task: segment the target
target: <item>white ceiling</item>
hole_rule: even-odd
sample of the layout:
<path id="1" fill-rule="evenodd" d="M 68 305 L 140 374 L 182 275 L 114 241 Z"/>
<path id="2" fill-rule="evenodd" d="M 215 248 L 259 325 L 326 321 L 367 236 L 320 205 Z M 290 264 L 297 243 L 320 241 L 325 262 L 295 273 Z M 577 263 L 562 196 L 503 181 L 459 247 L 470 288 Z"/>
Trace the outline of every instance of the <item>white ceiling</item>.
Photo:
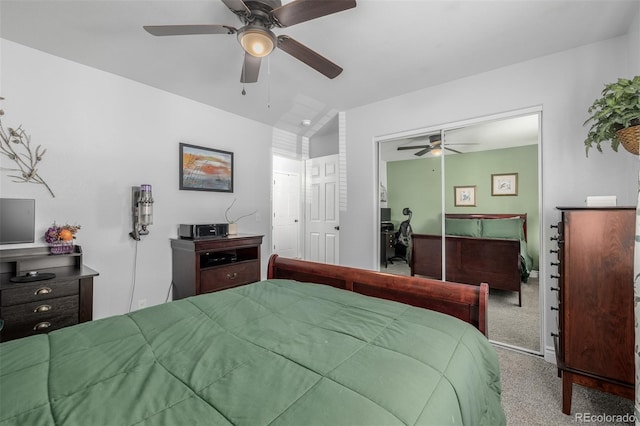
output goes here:
<path id="1" fill-rule="evenodd" d="M 142 25 L 187 24 L 223 24 L 239 27 L 241 22 L 218 0 L 140 0 L 136 1 L 120 0 L 0 0 L 0 37 L 189 98 L 255 120 L 306 136 L 318 131 L 318 126 L 302 127 L 301 120 L 310 119 L 315 123 L 329 120 L 336 112 L 559 51 L 626 34 L 639 8 L 640 0 L 602 0 L 508 1 L 358 0 L 356 8 L 275 31 L 277 35 L 287 34 L 343 67 L 345 71 L 332 81 L 281 51 L 275 50 L 263 64 L 258 82 L 246 85 L 247 94 L 243 97 L 240 76 L 243 53 L 234 35 L 155 37 L 142 30 Z"/>

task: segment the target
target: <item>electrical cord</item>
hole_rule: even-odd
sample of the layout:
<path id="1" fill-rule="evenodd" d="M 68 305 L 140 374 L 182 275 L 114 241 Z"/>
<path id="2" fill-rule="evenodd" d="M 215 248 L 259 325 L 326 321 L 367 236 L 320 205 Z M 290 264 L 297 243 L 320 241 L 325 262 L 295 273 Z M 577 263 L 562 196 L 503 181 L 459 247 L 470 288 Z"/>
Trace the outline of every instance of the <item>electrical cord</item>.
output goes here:
<path id="1" fill-rule="evenodd" d="M 136 281 L 137 264 L 138 246 L 138 240 L 134 240 L 135 242 L 134 259 L 132 277 L 132 283 L 130 295 L 130 301 L 128 309 L 129 314 L 130 313 L 132 308 L 133 300 L 135 291 Z"/>
<path id="2" fill-rule="evenodd" d="M 167 303 L 169 300 L 170 294 L 171 296 L 171 291 L 174 286 L 175 285 L 173 281 L 172 281 L 169 286 L 167 293 L 167 295 L 165 299 L 165 303 Z"/>
<path id="3" fill-rule="evenodd" d="M 132 283 L 130 295 L 130 301 L 128 311 L 130 313 L 132 309 L 133 301 L 135 292 L 136 280 L 137 264 L 138 246 L 138 242 L 136 239 L 135 241 L 134 260 L 132 278 Z M 167 303 L 171 294 L 171 292 L 175 285 L 173 281 L 169 285 L 165 301 Z"/>

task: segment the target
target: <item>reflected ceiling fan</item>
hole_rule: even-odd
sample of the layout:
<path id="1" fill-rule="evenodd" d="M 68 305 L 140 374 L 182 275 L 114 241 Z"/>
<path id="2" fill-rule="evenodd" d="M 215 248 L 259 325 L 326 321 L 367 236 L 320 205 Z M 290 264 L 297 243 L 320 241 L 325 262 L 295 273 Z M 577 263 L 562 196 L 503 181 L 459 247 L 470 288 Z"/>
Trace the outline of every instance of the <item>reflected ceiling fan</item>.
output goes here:
<path id="1" fill-rule="evenodd" d="M 397 147 L 397 151 L 406 150 L 411 150 L 416 149 L 420 150 L 413 154 L 417 156 L 422 156 L 428 153 L 432 153 L 432 155 L 437 156 L 442 155 L 442 144 L 441 137 L 438 133 L 437 135 L 432 135 L 428 137 L 429 144 L 424 145 L 420 145 L 402 146 Z M 457 153 L 462 154 L 462 152 L 445 146 L 444 149 Z M 422 140 L 424 137 L 414 138 Z"/>
<path id="2" fill-rule="evenodd" d="M 227 25 L 172 25 L 144 26 L 143 28 L 152 35 L 159 36 L 216 34 L 237 35 L 238 40 L 245 52 L 240 82 L 245 83 L 257 82 L 262 58 L 268 55 L 277 47 L 331 79 L 337 77 L 344 69 L 285 34 L 277 36 L 270 30 L 275 27 L 283 28 L 356 7 L 356 0 L 298 0 L 282 5 L 280 0 L 221 0 L 239 18 L 243 25 L 240 29 Z"/>

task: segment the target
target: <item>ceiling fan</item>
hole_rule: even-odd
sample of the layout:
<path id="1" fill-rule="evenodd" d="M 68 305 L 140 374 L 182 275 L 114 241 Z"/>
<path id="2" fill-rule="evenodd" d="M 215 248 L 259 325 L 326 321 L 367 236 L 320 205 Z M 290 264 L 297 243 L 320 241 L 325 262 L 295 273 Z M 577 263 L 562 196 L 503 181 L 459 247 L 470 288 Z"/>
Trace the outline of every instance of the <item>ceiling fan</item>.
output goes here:
<path id="1" fill-rule="evenodd" d="M 431 152 L 433 156 L 438 156 L 442 154 L 442 144 L 441 137 L 438 133 L 437 135 L 432 135 L 428 137 L 429 143 L 430 144 L 424 145 L 400 146 L 396 148 L 398 151 L 405 150 L 419 149 L 419 151 L 413 154 L 417 156 L 422 156 L 426 154 Z M 463 153 L 459 151 L 445 146 L 444 149 L 457 153 L 461 154 Z M 423 139 L 421 137 L 414 139 Z"/>
<path id="2" fill-rule="evenodd" d="M 239 28 L 227 25 L 171 25 L 143 26 L 146 31 L 155 36 L 193 35 L 210 34 L 237 34 L 238 41 L 245 51 L 243 67 L 240 82 L 245 83 L 257 82 L 262 58 L 268 55 L 277 47 L 331 79 L 337 77 L 344 69 L 285 34 L 277 36 L 270 30 L 275 27 L 283 28 L 356 7 L 356 0 L 298 0 L 282 5 L 280 0 L 221 0 L 244 24 Z"/>

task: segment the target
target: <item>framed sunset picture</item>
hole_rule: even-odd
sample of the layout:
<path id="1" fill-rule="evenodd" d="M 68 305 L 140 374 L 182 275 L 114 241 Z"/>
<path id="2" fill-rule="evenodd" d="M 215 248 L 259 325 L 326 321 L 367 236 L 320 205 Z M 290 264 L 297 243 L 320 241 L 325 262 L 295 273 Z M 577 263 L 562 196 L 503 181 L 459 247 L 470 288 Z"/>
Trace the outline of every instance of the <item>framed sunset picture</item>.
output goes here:
<path id="1" fill-rule="evenodd" d="M 233 153 L 231 152 L 182 143 L 180 143 L 179 190 L 211 191 L 220 192 L 233 192 Z"/>

